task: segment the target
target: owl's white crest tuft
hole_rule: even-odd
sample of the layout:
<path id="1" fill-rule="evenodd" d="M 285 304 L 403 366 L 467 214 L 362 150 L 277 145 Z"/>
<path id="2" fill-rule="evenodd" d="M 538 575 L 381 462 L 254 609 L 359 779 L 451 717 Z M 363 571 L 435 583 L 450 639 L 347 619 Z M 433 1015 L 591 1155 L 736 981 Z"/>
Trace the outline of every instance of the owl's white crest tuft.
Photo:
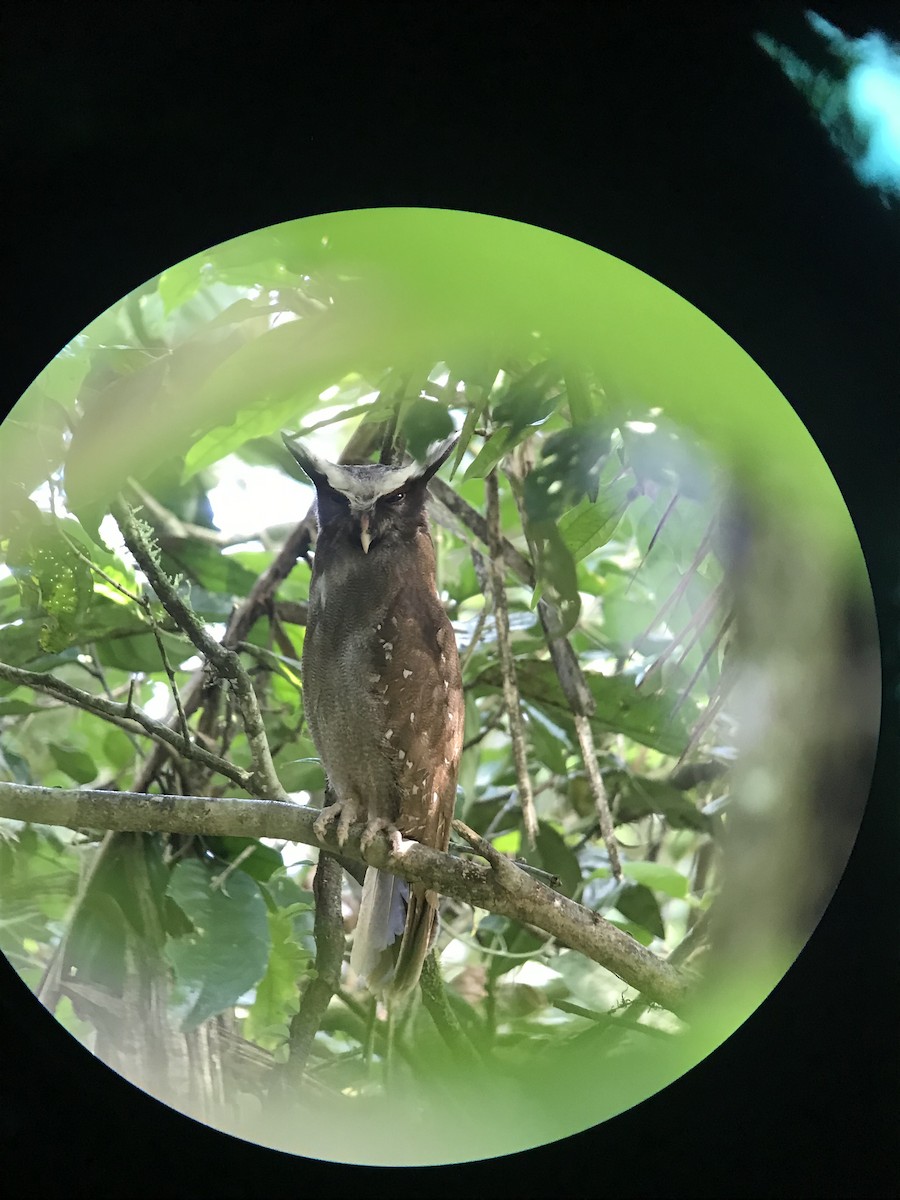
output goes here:
<path id="1" fill-rule="evenodd" d="M 431 474 L 433 465 L 444 461 L 456 440 L 457 434 L 438 444 L 423 464 L 411 462 L 402 466 L 392 467 L 370 464 L 349 467 L 331 462 L 314 453 L 303 443 L 290 440 L 286 435 L 282 435 L 285 446 L 315 485 L 317 478 L 325 481 L 332 490 L 346 497 L 352 510 L 365 511 L 372 508 L 378 499 L 402 489 L 424 474 Z"/>

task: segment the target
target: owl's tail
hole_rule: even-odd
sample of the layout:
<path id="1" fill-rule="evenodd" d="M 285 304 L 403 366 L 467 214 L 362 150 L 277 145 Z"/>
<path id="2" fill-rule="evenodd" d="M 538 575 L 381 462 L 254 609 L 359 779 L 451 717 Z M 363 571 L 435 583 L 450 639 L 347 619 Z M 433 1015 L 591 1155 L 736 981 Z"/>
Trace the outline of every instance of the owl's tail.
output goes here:
<path id="1" fill-rule="evenodd" d="M 417 984 L 424 960 L 432 943 L 435 930 L 436 907 L 426 890 L 417 884 L 411 888 L 404 880 L 370 866 L 366 873 L 350 961 L 351 968 L 375 992 L 389 985 L 391 994 L 396 997 L 410 992 Z"/>
<path id="2" fill-rule="evenodd" d="M 421 885 L 413 885 L 409 892 L 405 928 L 391 983 L 391 992 L 394 997 L 401 997 L 412 991 L 418 983 L 424 961 L 435 939 L 437 932 L 437 907 L 435 894 L 428 891 Z"/>

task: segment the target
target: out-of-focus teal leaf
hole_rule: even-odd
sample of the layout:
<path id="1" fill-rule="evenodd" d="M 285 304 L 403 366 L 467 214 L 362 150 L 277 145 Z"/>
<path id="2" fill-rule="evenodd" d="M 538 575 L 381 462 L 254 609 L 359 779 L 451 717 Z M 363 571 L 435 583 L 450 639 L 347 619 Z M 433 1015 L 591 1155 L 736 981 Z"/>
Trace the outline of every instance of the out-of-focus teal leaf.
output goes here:
<path id="1" fill-rule="evenodd" d="M 192 932 L 167 942 L 166 955 L 175 970 L 184 1030 L 194 1028 L 210 1017 L 234 1005 L 245 993 L 262 979 L 267 967 L 271 942 L 265 903 L 256 882 L 240 869 L 234 870 L 220 888 L 213 888 L 208 868 L 198 861 L 181 861 L 173 868 L 167 892 L 191 923 Z"/>

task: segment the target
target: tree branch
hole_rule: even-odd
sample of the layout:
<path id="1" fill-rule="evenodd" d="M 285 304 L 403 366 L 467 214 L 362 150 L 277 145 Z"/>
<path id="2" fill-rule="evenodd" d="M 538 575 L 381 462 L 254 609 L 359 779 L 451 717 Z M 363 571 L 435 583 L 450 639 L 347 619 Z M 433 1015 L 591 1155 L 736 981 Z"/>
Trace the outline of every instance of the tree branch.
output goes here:
<path id="1" fill-rule="evenodd" d="M 488 861 L 489 865 L 458 858 L 403 839 L 396 853 L 386 835 L 377 835 L 363 856 L 358 843 L 365 826 L 353 826 L 343 852 L 451 898 L 538 927 L 599 964 L 642 993 L 646 999 L 676 1013 L 684 1007 L 691 979 L 596 913 L 551 890 L 499 854 L 459 822 L 454 826 Z M 319 811 L 300 805 L 255 799 L 164 796 L 135 793 L 46 788 L 0 781 L 0 817 L 74 828 L 279 838 L 315 846 L 335 854 L 342 852 L 333 836 L 320 842 L 312 830 Z"/>
<path id="2" fill-rule="evenodd" d="M 274 768 L 264 724 L 252 682 L 237 653 L 210 635 L 192 610 L 178 594 L 174 586 L 161 569 L 147 537 L 127 504 L 117 502 L 113 507 L 113 513 L 130 552 L 146 576 L 164 608 L 211 664 L 219 676 L 227 680 L 235 696 L 253 761 L 252 790 L 255 794 L 267 794 L 275 799 L 286 800 L 287 796 Z"/>
<path id="3" fill-rule="evenodd" d="M 514 661 L 510 640 L 509 619 L 504 577 L 502 540 L 499 517 L 499 496 L 496 472 L 491 470 L 485 481 L 487 517 L 490 556 L 489 571 L 502 676 L 504 705 L 506 709 L 527 843 L 532 849 L 536 846 L 537 824 L 533 793 L 527 767 L 527 754 Z"/>
<path id="4" fill-rule="evenodd" d="M 290 1057 L 287 1065 L 290 1076 L 298 1081 L 305 1070 L 315 1035 L 333 995 L 339 990 L 345 942 L 341 902 L 342 880 L 341 866 L 331 855 L 321 854 L 316 869 L 313 887 L 316 905 L 314 931 L 317 949 L 315 964 L 315 977 L 310 980 L 304 992 L 298 1013 L 292 1019 L 290 1029 Z"/>
<path id="5" fill-rule="evenodd" d="M 208 750 L 195 740 L 185 741 L 183 735 L 168 723 L 154 720 L 130 701 L 122 704 L 82 690 L 50 674 L 29 671 L 0 662 L 0 679 L 53 696 L 116 725 L 130 733 L 146 731 L 155 741 L 187 759 L 195 761 L 251 792 L 251 774 Z"/>

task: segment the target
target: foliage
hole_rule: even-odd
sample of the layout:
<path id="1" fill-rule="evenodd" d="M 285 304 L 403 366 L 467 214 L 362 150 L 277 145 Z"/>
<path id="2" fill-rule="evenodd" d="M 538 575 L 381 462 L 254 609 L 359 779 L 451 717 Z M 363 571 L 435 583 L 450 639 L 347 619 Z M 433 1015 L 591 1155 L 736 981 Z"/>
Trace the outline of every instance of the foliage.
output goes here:
<path id="1" fill-rule="evenodd" d="M 304 257 L 277 231 L 207 252 L 166 272 L 105 313 L 46 368 L 0 430 L 0 662 L 57 676 L 96 694 L 136 703 L 161 718 L 171 706 L 171 682 L 183 692 L 197 663 L 194 648 L 143 586 L 108 514 L 123 488 L 155 530 L 161 565 L 205 624 L 221 632 L 310 500 L 297 486 L 295 507 L 267 529 L 217 530 L 215 489 L 246 478 L 265 489 L 278 472 L 303 482 L 281 445 L 280 430 L 298 428 L 336 454 L 355 431 L 381 436 L 387 419 L 413 455 L 456 426 L 462 435 L 451 465 L 455 494 L 483 514 L 485 476 L 499 470 L 502 532 L 531 565 L 532 579 L 507 573 L 511 633 L 539 830 L 534 847 L 526 845 L 513 756 L 502 710 L 502 675 L 494 620 L 472 550 L 486 547 L 438 506 L 433 513 L 441 593 L 458 635 L 466 690 L 466 732 L 457 815 L 496 846 L 555 878 L 556 886 L 661 953 L 678 945 L 716 887 L 713 807 L 727 786 L 721 772 L 698 772 L 687 786 L 675 765 L 727 759 L 732 730 L 719 701 L 724 661 L 719 561 L 713 551 L 719 480 L 702 448 L 659 409 L 607 398 L 603 379 L 575 363 L 556 361 L 538 336 L 526 354 L 496 356 L 413 347 L 404 361 L 379 351 L 378 327 L 359 329 L 350 358 L 337 315 L 362 312 L 358 283 Z M 227 1012 L 246 1041 L 283 1058 L 291 1020 L 313 969 L 311 864 L 293 862 L 289 848 L 238 839 L 196 839 L 161 853 L 149 884 L 161 923 L 171 1016 L 184 1031 Z M 467 998 L 469 1019 L 483 1041 L 516 1058 L 547 1037 L 577 1037 L 587 1018 L 552 1007 L 558 1000 L 610 1012 L 624 992 L 610 973 L 505 918 L 446 905 L 441 946 L 450 989 Z M 0 682 L 0 777 L 36 784 L 131 790 L 141 778 L 149 747 L 140 737 L 27 687 Z M 60 946 L 81 979 L 88 971 L 88 938 L 60 942 L 90 842 L 54 828 L 0 825 L 0 947 L 34 987 Z M 305 727 L 299 673 L 304 628 L 273 606 L 255 621 L 244 646 L 282 784 L 320 801 L 324 779 Z M 613 875 L 570 704 L 550 653 L 541 614 L 549 611 L 576 654 L 594 707 L 589 720 L 623 858 L 623 878 Z M 135 945 L 149 934 L 141 907 L 111 900 L 92 928 L 106 939 L 105 988 L 122 991 Z M 209 713 L 201 705 L 189 719 L 208 742 L 243 768 L 250 762 L 247 740 L 231 709 Z M 347 1009 L 344 1028 L 322 1027 L 318 1079 L 343 1086 L 346 1051 L 362 1044 L 358 1015 Z M 165 760 L 150 786 L 224 794 L 222 780 L 197 777 L 197 765 Z M 310 573 L 302 561 L 278 590 L 278 602 L 304 602 Z"/>

